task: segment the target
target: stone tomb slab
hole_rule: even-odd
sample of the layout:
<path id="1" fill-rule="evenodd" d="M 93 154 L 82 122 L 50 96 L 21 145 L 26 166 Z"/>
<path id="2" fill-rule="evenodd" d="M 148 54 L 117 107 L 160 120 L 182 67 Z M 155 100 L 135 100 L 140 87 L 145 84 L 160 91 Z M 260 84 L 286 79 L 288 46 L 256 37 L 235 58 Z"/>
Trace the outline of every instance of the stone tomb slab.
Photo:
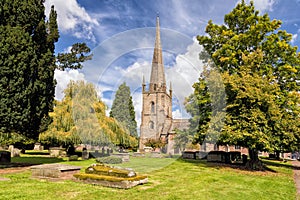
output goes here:
<path id="1" fill-rule="evenodd" d="M 64 164 L 60 164 L 54 163 L 56 164 L 45 164 L 41 165 L 33 166 L 30 168 L 32 173 L 32 177 L 35 178 L 47 179 L 60 180 L 73 179 L 73 176 L 74 174 L 79 172 L 81 168 L 82 167 Z"/>

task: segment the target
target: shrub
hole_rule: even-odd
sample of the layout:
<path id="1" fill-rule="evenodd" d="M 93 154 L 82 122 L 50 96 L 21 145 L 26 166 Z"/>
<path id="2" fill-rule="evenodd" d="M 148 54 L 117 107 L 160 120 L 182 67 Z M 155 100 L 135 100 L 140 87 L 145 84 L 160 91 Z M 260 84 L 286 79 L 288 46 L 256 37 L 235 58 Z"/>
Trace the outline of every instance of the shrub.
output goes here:
<path id="1" fill-rule="evenodd" d="M 118 157 L 111 156 L 107 157 L 102 157 L 96 158 L 96 161 L 100 163 L 107 164 L 118 164 L 122 163 L 122 158 Z"/>

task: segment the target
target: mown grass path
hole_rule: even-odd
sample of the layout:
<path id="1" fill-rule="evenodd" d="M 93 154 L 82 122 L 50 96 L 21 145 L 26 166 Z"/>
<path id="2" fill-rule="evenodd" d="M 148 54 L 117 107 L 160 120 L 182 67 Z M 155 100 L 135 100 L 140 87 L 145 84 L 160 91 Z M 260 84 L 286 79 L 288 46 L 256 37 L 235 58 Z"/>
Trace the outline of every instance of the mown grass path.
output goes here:
<path id="1" fill-rule="evenodd" d="M 300 200 L 300 162 L 298 161 L 292 161 L 292 164 L 294 168 L 293 171 L 293 175 L 296 188 L 297 194 L 297 198 L 295 199 Z"/>

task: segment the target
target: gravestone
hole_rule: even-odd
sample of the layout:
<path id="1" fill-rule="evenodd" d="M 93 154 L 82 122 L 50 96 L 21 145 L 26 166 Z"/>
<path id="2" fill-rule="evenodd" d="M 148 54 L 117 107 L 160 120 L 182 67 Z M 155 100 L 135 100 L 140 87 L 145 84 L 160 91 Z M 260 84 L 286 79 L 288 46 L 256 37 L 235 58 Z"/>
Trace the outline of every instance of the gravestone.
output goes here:
<path id="1" fill-rule="evenodd" d="M 75 173 L 77 173 L 80 171 L 81 167 L 63 164 L 53 163 L 55 164 L 45 164 L 41 165 L 33 166 L 30 168 L 32 173 L 32 177 L 37 178 L 57 179 L 71 179 Z"/>
<path id="2" fill-rule="evenodd" d="M 2 151 L 1 149 L 0 154 L 0 163 L 10 163 L 11 161 L 11 153 L 8 151 Z"/>
<path id="3" fill-rule="evenodd" d="M 187 159 L 196 159 L 196 152 L 194 151 L 185 151 L 183 152 L 182 153 L 182 158 Z"/>
<path id="4" fill-rule="evenodd" d="M 11 153 L 11 157 L 20 157 L 21 150 L 17 148 L 14 148 Z"/>
<path id="5" fill-rule="evenodd" d="M 129 157 L 129 153 L 113 153 L 110 155 L 121 158 L 122 160 L 122 162 L 129 162 L 130 158 Z"/>
<path id="6" fill-rule="evenodd" d="M 86 160 L 89 159 L 89 154 L 87 150 L 85 148 L 82 152 L 82 160 Z"/>
<path id="7" fill-rule="evenodd" d="M 151 152 L 150 155 L 151 158 L 162 158 L 163 157 L 160 152 Z"/>
<path id="8" fill-rule="evenodd" d="M 207 156 L 207 161 L 210 162 L 218 162 L 225 163 L 227 159 L 226 156 L 227 158 L 226 152 L 222 151 L 210 151 Z"/>
<path id="9" fill-rule="evenodd" d="M 135 157 L 145 157 L 145 153 L 138 152 L 134 152 L 133 155 Z"/>
<path id="10" fill-rule="evenodd" d="M 8 150 L 9 152 L 10 150 L 11 157 L 20 157 L 20 155 L 21 151 L 17 148 L 14 147 L 14 145 L 9 145 Z"/>
<path id="11" fill-rule="evenodd" d="M 49 151 L 50 157 L 66 157 L 66 152 L 64 148 L 56 147 L 53 147 L 49 148 Z"/>
<path id="12" fill-rule="evenodd" d="M 39 143 L 35 143 L 34 145 L 34 149 L 33 150 L 39 151 L 43 151 L 44 149 L 44 147 Z"/>

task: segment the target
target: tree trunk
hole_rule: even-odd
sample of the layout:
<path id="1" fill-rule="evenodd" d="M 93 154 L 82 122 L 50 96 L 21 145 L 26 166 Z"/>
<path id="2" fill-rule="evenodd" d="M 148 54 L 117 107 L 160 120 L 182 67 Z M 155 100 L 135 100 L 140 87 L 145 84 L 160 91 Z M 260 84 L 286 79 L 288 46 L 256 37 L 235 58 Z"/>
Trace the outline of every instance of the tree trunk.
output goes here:
<path id="1" fill-rule="evenodd" d="M 246 164 L 246 168 L 250 170 L 254 170 L 261 171 L 265 170 L 264 166 L 262 162 L 258 157 L 258 151 L 255 149 L 250 149 L 249 147 L 249 155 L 250 159 Z"/>

